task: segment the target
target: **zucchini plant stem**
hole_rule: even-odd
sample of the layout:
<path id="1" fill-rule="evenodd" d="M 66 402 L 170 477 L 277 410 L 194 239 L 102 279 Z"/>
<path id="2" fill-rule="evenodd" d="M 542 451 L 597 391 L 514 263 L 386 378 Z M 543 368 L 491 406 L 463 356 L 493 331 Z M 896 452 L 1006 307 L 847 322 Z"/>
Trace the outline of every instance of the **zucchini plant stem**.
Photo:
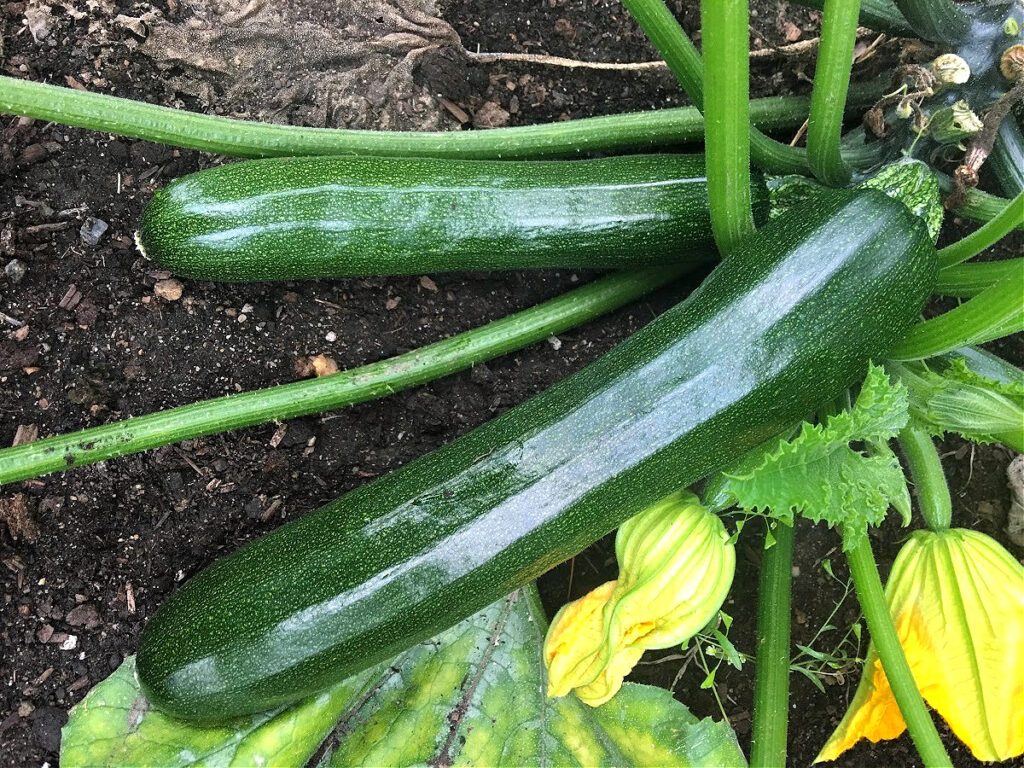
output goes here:
<path id="1" fill-rule="evenodd" d="M 952 763 L 943 745 L 930 715 L 921 697 L 902 649 L 885 597 L 868 536 L 864 535 L 859 543 L 846 554 L 855 588 L 873 643 L 913 742 L 927 768 L 951 767 Z"/>
<path id="2" fill-rule="evenodd" d="M 758 618 L 753 717 L 750 768 L 777 768 L 786 764 L 789 698 L 791 589 L 794 527 L 779 521 L 774 530 L 775 544 L 763 552 L 758 589 Z"/>
<path id="3" fill-rule="evenodd" d="M 951 497 L 939 455 L 932 437 L 925 430 L 909 425 L 901 431 L 898 438 L 899 445 L 906 460 L 917 495 L 919 508 L 926 525 L 930 530 L 938 532 L 947 530 L 951 523 Z"/>
<path id="4" fill-rule="evenodd" d="M 431 157 L 475 159 L 509 159 L 570 157 L 594 151 L 638 150 L 696 142 L 703 139 L 704 123 L 699 110 L 693 107 L 664 109 L 528 126 L 470 131 L 399 132 L 301 127 L 239 120 L 184 111 L 113 96 L 0 76 L 0 111 L 150 141 L 238 157 L 257 157 L 354 154 L 391 157 Z M 751 121 L 769 131 L 793 129 L 799 126 L 807 115 L 809 100 L 804 97 L 766 97 L 751 102 Z M 882 94 L 877 83 L 855 86 L 850 109 L 869 106 Z"/>
<path id="5" fill-rule="evenodd" d="M 920 323 L 910 331 L 890 354 L 893 360 L 914 360 L 927 358 L 965 346 L 978 344 L 1024 330 L 1024 275 L 1016 275 L 1003 279 L 957 307 L 934 318 Z"/>
<path id="6" fill-rule="evenodd" d="M 823 182 L 832 186 L 845 186 L 851 178 L 851 169 L 843 160 L 840 148 L 844 107 L 851 74 L 858 22 L 859 0 L 825 0 L 822 21 L 821 42 L 818 52 L 807 132 L 807 150 L 809 164 L 814 174 Z"/>
<path id="7" fill-rule="evenodd" d="M 962 298 L 969 298 L 975 296 L 1001 280 L 1015 277 L 1019 280 L 1024 279 L 1024 256 L 1000 261 L 961 264 L 945 268 L 939 271 L 934 293 L 941 295 Z"/>
<path id="8" fill-rule="evenodd" d="M 963 205 L 955 208 L 954 212 L 965 218 L 982 223 L 987 222 L 1003 213 L 1010 200 L 973 188 L 967 190 L 966 200 Z M 948 195 L 952 190 L 952 179 L 947 175 L 937 171 L 935 175 L 943 192 Z M 1024 223 L 1016 228 L 1024 230 Z"/>
<path id="9" fill-rule="evenodd" d="M 749 63 L 749 12 L 747 0 L 702 0 L 701 8 L 704 73 L 706 91 L 704 100 L 706 169 L 712 231 L 720 253 L 726 255 L 745 237 L 754 231 L 750 192 Z"/>
<path id="10" fill-rule="evenodd" d="M 662 56 L 692 101 L 700 107 L 705 101 L 704 75 L 700 53 L 665 5 L 663 0 L 623 0 L 623 4 L 649 37 L 654 46 Z M 749 151 L 755 165 L 774 173 L 807 173 L 809 169 L 806 150 L 777 142 L 752 126 L 750 130 Z M 876 148 L 868 147 L 850 155 L 850 162 L 859 165 L 871 165 L 879 159 Z"/>
<path id="11" fill-rule="evenodd" d="M 0 484 L 13 482 L 185 440 L 244 427 L 318 413 L 374 399 L 466 369 L 471 366 L 557 334 L 624 305 L 681 276 L 688 267 L 677 265 L 612 274 L 528 309 L 401 355 L 329 376 L 212 399 L 0 450 Z"/>
<path id="12" fill-rule="evenodd" d="M 942 249 L 938 253 L 940 267 L 947 267 L 958 264 L 975 256 L 993 245 L 1014 229 L 1024 225 L 1024 190 L 1012 200 L 1008 202 L 998 215 L 988 221 L 973 233 Z"/>
<path id="13" fill-rule="evenodd" d="M 963 41 L 971 26 L 969 17 L 959 8 L 953 0 L 894 0 L 896 6 L 916 35 L 930 41 L 941 43 L 954 48 Z"/>

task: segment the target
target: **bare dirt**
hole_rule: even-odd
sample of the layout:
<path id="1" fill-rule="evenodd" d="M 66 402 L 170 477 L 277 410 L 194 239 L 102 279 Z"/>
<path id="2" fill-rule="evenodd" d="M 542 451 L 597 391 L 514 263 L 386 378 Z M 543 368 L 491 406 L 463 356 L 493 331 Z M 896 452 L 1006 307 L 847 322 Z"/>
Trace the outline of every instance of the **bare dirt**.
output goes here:
<path id="1" fill-rule="evenodd" d="M 3 115 L 0 122 L 0 262 L 18 259 L 29 268 L 20 282 L 0 275 L 0 310 L 25 326 L 0 333 L 0 445 L 10 445 L 17 434 L 48 436 L 205 398 L 294 380 L 296 358 L 326 353 L 343 368 L 374 361 L 469 328 L 558 294 L 592 275 L 568 272 L 465 274 L 236 286 L 184 280 L 180 297 L 134 249 L 130 238 L 149 194 L 170 179 L 221 161 L 198 153 Z M 3 584 L 0 671 L 0 766 L 55 765 L 66 710 L 131 654 L 144 621 L 180 581 L 245 542 L 439 446 L 584 366 L 686 293 L 677 287 L 548 342 L 392 398 L 317 417 L 294 420 L 273 448 L 274 424 L 193 441 L 0 489 L 6 525 L 0 525 L 0 577 Z M 165 105 L 312 125 L 453 129 L 535 123 L 686 103 L 665 71 L 599 72 L 507 63 L 474 65 L 452 51 L 450 29 L 468 50 L 542 53 L 594 61 L 644 61 L 656 56 L 617 2 L 448 0 L 442 5 L 391 5 L 395 18 L 354 13 L 351 3 L 298 2 L 271 8 L 280 24 L 300 24 L 316 51 L 296 45 L 287 75 L 256 56 L 245 65 L 264 79 L 248 81 L 221 61 L 194 54 L 245 42 L 245 9 L 219 17 L 227 6 L 71 0 L 0 3 L 4 73 L 125 96 Z M 1003 530 L 1010 501 L 1004 476 L 1009 450 L 944 442 L 957 524 L 977 528 L 1008 543 Z M 829 557 L 840 580 L 846 578 L 836 536 L 826 530 L 803 524 L 798 528 L 793 640 L 807 643 L 843 593 L 820 566 Z M 827 678 L 825 692 L 793 675 L 790 764 L 808 765 L 844 710 L 856 684 L 856 669 Z M 609 538 L 540 580 L 549 611 L 615 574 Z M 759 534 L 752 525 L 742 536 L 737 580 L 726 609 L 736 620 L 729 635 L 742 652 L 753 653 Z M 634 679 L 668 687 L 699 715 L 722 716 L 711 691 L 699 688 L 705 674 L 694 665 L 671 659 L 638 667 Z M 754 4 L 752 45 L 763 48 L 815 36 L 815 13 L 767 1 Z M 753 70 L 754 94 L 806 92 L 813 60 L 800 56 L 759 60 Z M 719 669 L 716 691 L 743 744 L 749 739 L 753 666 Z M 918 765 L 907 736 L 893 742 L 854 749 L 840 765 Z M 874 539 L 884 573 L 907 533 L 890 522 Z M 371 45 L 373 24 L 390 24 L 388 32 L 450 43 L 426 52 L 415 38 L 393 39 L 384 53 Z M 900 56 L 898 46 L 885 46 L 859 69 L 859 78 L 880 77 Z M 95 246 L 84 243 L 79 231 L 90 216 L 110 225 Z M 698 29 L 697 4 L 675 4 L 686 30 Z M 1024 342 L 1017 338 L 998 347 L 1018 365 L 1024 360 Z M 844 627 L 859 617 L 852 597 L 835 616 Z M 975 764 L 963 747 L 948 737 L 957 767 Z M 156 33 L 164 25 L 195 32 L 190 38 Z M 364 66 L 365 91 L 345 73 Z M 365 46 L 361 60 L 345 47 Z M 828 652 L 830 633 L 817 646 Z"/>

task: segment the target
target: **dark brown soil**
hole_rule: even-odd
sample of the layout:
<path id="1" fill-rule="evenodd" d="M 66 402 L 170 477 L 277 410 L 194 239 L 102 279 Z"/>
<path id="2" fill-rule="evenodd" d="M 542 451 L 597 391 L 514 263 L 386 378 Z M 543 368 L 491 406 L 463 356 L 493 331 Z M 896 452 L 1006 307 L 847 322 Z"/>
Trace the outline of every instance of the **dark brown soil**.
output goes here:
<path id="1" fill-rule="evenodd" d="M 6 116 L 0 122 L 0 261 L 22 260 L 29 270 L 18 284 L 0 276 L 0 310 L 26 324 L 27 336 L 0 335 L 0 445 L 10 445 L 21 424 L 48 436 L 213 396 L 292 381 L 296 357 L 324 352 L 346 367 L 373 361 L 478 325 L 562 292 L 590 275 L 565 272 L 432 275 L 433 284 L 416 277 L 247 286 L 184 281 L 184 297 L 174 302 L 154 296 L 153 284 L 163 276 L 138 256 L 130 237 L 153 188 L 214 161 L 202 154 Z M 239 545 L 462 434 L 588 363 L 679 298 L 673 289 L 561 337 L 561 347 L 545 343 L 413 391 L 336 413 L 290 422 L 281 444 L 271 448 L 273 425 L 193 441 L 0 489 L 0 500 L 23 492 L 32 523 L 18 535 L 0 526 L 3 591 L 0 670 L 0 766 L 55 765 L 65 711 L 133 652 L 140 627 L 177 583 Z M 142 6 L 123 0 L 86 6 L 84 0 L 54 13 L 49 37 L 38 43 L 23 25 L 26 2 L 0 3 L 6 74 L 103 91 L 168 105 L 196 107 L 198 103 L 173 91 L 126 27 L 111 23 L 118 13 L 139 16 Z M 512 65 L 470 66 L 454 57 L 430 56 L 422 61 L 415 79 L 472 115 L 490 100 L 509 113 L 510 124 L 526 124 L 684 103 L 667 73 L 612 73 Z M 449 0 L 442 12 L 470 50 L 544 53 L 602 62 L 654 59 L 653 52 L 616 2 Z M 1010 452 L 945 443 L 957 523 L 982 530 L 1002 540 L 1008 497 L 1003 474 Z M 806 643 L 842 594 L 819 565 L 827 557 L 846 578 L 834 534 L 805 524 L 798 529 L 793 639 Z M 851 697 L 858 675 L 853 671 L 821 692 L 794 674 L 790 736 L 791 764 L 808 766 Z M 614 575 L 611 542 L 607 539 L 540 580 L 549 610 Z M 753 653 L 759 534 L 752 525 L 742 537 L 737 580 L 726 609 L 735 619 L 730 636 L 742 652 Z M 783 44 L 788 23 L 813 37 L 815 14 L 766 0 L 755 5 L 754 44 Z M 717 681 L 724 708 L 746 747 L 749 731 L 753 666 L 738 671 L 722 666 Z M 753 89 L 758 95 L 806 89 L 809 58 L 755 64 Z M 855 750 L 841 765 L 918 765 L 908 738 Z M 710 692 L 698 689 L 704 674 L 691 665 L 673 689 L 698 715 L 722 716 Z M 888 523 L 874 541 L 885 572 L 906 532 Z M 682 662 L 640 666 L 634 679 L 669 687 Z M 110 226 L 97 246 L 84 245 L 78 231 L 87 217 L 103 219 Z M 894 60 L 885 47 L 861 75 L 872 78 Z M 999 348 L 1016 363 L 1024 361 L 1024 343 L 1018 337 Z M 697 5 L 676 4 L 687 30 L 697 29 Z M 975 763 L 952 736 L 947 739 L 958 767 Z M 859 617 L 852 597 L 836 615 L 845 626 Z M 157 4 L 169 19 L 186 12 L 174 2 Z M 441 123 L 457 129 L 457 121 L 445 113 Z"/>

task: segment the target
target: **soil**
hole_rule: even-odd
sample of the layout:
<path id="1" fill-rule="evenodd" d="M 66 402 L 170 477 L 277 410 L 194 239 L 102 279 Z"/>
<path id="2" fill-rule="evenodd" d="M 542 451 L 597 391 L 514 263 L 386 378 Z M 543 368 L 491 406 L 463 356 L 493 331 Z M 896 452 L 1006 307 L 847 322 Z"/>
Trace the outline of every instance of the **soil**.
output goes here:
<path id="1" fill-rule="evenodd" d="M 345 368 L 383 358 L 472 327 L 555 295 L 592 276 L 568 271 L 442 275 L 237 286 L 184 280 L 183 296 L 172 301 L 156 283 L 167 278 L 134 251 L 131 236 L 150 192 L 167 180 L 221 161 L 198 153 L 7 116 L 0 119 L 0 258 L 22 260 L 29 270 L 18 283 L 0 276 L 0 310 L 26 325 L 0 337 L 0 445 L 10 445 L 21 428 L 44 437 L 206 398 L 295 380 L 295 359 L 325 353 Z M 0 530 L 3 587 L 0 671 L 0 766 L 55 766 L 66 710 L 133 652 L 141 626 L 179 582 L 239 545 L 443 444 L 581 368 L 675 301 L 688 289 L 676 287 L 547 342 L 415 390 L 324 416 L 294 420 L 273 448 L 274 424 L 197 440 L 33 480 L 0 490 L 0 502 L 19 509 Z M 204 90 L 183 86 L 203 76 L 178 63 L 159 62 L 138 48 L 149 27 L 132 22 L 154 9 L 145 3 L 68 1 L 53 6 L 45 36 L 24 26 L 26 13 L 50 3 L 0 2 L 4 73 L 185 108 L 244 111 L 221 83 Z M 507 63 L 472 65 L 449 51 L 424 54 L 410 73 L 422 123 L 459 130 L 459 111 L 469 124 L 528 124 L 686 103 L 666 71 L 600 72 Z M 594 61 L 638 61 L 656 58 L 640 32 L 615 1 L 448 0 L 439 10 L 469 50 L 542 53 Z M 1004 473 L 1012 454 L 1002 447 L 976 447 L 952 440 L 943 444 L 954 500 L 954 523 L 991 533 L 1020 557 L 1003 532 L 1009 500 Z M 753 664 L 719 669 L 715 691 L 700 689 L 703 672 L 671 652 L 661 652 L 637 669 L 634 679 L 671 688 L 697 715 L 721 717 L 717 696 L 746 748 L 749 737 Z M 820 565 L 829 558 L 840 583 L 848 578 L 834 533 L 803 523 L 797 531 L 793 608 L 794 641 L 808 643 L 842 596 L 841 586 Z M 792 677 L 791 765 L 808 765 L 844 711 L 859 674 L 852 666 L 826 679 L 824 694 L 799 674 Z M 549 611 L 615 574 L 610 537 L 541 578 L 540 587 Z M 735 618 L 729 637 L 742 652 L 753 653 L 760 534 L 752 524 L 742 534 L 736 583 L 725 609 Z M 816 13 L 766 0 L 754 4 L 752 44 L 761 48 L 815 36 Z M 395 110 L 354 102 L 343 112 L 312 108 L 293 93 L 259 109 L 279 121 L 377 126 Z M 754 95 L 807 91 L 810 57 L 757 61 L 752 70 Z M 920 764 L 907 736 L 891 742 L 855 748 L 838 765 Z M 890 521 L 873 539 L 884 575 L 907 532 Z M 899 58 L 900 46 L 887 45 L 859 69 L 858 78 L 878 77 Z M 155 5 L 163 19 L 180 24 L 193 12 L 171 0 Z M 79 232 L 90 217 L 109 224 L 97 245 L 86 245 Z M 1013 362 L 1024 363 L 1024 341 L 1017 337 L 996 347 Z M 689 32 L 698 29 L 697 3 L 674 5 Z M 845 627 L 859 618 L 851 597 L 840 605 L 835 623 Z M 976 764 L 948 732 L 946 739 L 957 767 Z M 825 652 L 835 647 L 834 631 L 816 643 Z"/>

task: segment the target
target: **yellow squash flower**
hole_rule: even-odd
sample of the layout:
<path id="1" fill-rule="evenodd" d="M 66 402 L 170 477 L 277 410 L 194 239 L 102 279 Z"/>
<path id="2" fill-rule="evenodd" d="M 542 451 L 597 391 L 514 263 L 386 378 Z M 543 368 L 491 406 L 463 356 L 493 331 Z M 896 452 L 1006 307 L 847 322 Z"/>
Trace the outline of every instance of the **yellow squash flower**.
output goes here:
<path id="1" fill-rule="evenodd" d="M 554 617 L 545 640 L 544 659 L 548 672 L 548 696 L 557 697 L 574 691 L 582 701 L 596 707 L 613 697 L 646 649 L 666 648 L 682 644 L 708 623 L 719 610 L 732 583 L 735 566 L 735 551 L 719 518 L 702 506 L 695 495 L 685 491 L 673 494 L 634 517 L 620 528 L 616 538 L 616 552 L 620 567 L 620 579 L 603 584 L 581 598 L 564 606 Z"/>
<path id="2" fill-rule="evenodd" d="M 924 701 L 941 714 L 956 735 L 979 761 L 1000 761 L 1024 754 L 1024 567 L 992 538 L 970 530 L 952 529 L 940 532 L 917 531 L 897 555 L 886 589 L 886 597 L 902 647 Z M 833 760 L 863 737 L 873 742 L 899 737 L 906 727 L 874 648 L 869 647 L 865 668 L 852 704 L 815 761 Z"/>

